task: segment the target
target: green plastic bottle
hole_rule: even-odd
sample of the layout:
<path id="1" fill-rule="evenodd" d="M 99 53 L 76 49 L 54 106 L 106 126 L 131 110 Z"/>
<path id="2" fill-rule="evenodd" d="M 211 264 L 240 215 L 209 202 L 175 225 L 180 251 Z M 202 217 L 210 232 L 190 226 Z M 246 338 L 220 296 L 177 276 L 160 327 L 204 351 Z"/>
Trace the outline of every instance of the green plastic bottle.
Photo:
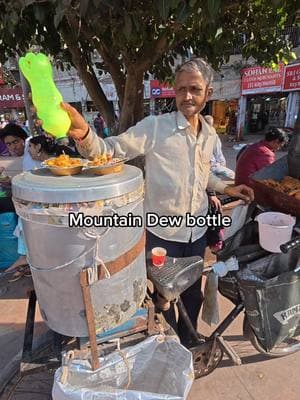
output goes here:
<path id="1" fill-rule="evenodd" d="M 32 101 L 37 110 L 37 117 L 42 120 L 42 128 L 48 133 L 59 139 L 67 136 L 71 123 L 70 119 L 66 111 L 61 108 L 60 104 L 63 100 L 61 95 L 54 83 L 51 63 L 46 55 L 42 53 L 35 54 L 33 53 L 27 53 L 25 57 L 21 57 L 19 61 L 19 67 L 25 77 L 31 86 L 32 97 Z"/>

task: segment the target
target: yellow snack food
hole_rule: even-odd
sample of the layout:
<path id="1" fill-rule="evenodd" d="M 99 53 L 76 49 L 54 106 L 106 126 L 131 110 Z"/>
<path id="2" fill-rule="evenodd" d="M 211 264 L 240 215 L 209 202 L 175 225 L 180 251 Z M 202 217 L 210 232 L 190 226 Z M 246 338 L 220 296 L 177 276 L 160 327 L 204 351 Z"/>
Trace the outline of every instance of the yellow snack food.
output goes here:
<path id="1" fill-rule="evenodd" d="M 288 194 L 289 196 L 293 196 L 297 199 L 299 199 L 300 195 L 299 196 L 300 190 L 300 180 L 293 178 L 289 176 L 285 176 L 281 181 L 277 181 L 273 179 L 269 179 L 263 180 L 261 182 L 279 192 Z"/>
<path id="2" fill-rule="evenodd" d="M 50 167 L 60 167 L 67 168 L 71 167 L 80 166 L 82 165 L 82 161 L 80 159 L 76 158 L 72 158 L 68 155 L 62 154 L 61 155 L 55 158 L 50 159 L 45 161 L 45 164 Z"/>
<path id="3" fill-rule="evenodd" d="M 105 165 L 110 162 L 112 161 L 112 156 L 106 153 L 101 154 L 103 155 L 98 155 L 94 157 L 92 161 L 89 161 L 88 166 L 100 166 Z"/>

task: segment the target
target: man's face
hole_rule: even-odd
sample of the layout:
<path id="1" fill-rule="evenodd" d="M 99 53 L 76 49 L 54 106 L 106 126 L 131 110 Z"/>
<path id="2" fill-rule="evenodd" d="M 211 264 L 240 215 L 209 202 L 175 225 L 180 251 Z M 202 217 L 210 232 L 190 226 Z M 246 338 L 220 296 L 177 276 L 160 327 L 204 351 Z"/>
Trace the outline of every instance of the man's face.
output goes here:
<path id="1" fill-rule="evenodd" d="M 24 147 L 25 143 L 24 140 L 16 136 L 9 135 L 4 138 L 4 142 L 6 145 L 11 156 L 23 156 L 24 154 Z"/>
<path id="2" fill-rule="evenodd" d="M 279 139 L 274 139 L 276 140 L 272 140 L 270 143 L 271 145 L 271 149 L 275 152 L 280 150 L 283 144 L 283 142 L 280 142 Z"/>
<path id="3" fill-rule="evenodd" d="M 175 82 L 176 101 L 177 109 L 182 112 L 184 116 L 188 119 L 193 116 L 199 113 L 205 106 L 206 102 L 208 98 L 212 93 L 212 88 L 208 87 L 207 83 L 204 79 L 199 71 L 194 71 L 188 72 L 184 71 L 177 74 Z"/>

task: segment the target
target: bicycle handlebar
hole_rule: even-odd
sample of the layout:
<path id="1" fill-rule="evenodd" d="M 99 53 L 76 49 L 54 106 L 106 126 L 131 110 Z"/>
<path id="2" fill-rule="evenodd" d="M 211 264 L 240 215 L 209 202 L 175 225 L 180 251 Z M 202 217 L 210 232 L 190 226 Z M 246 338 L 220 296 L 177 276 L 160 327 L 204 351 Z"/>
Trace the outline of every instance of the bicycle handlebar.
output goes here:
<path id="1" fill-rule="evenodd" d="M 281 245 L 280 248 L 280 249 L 283 253 L 287 253 L 288 251 L 293 249 L 299 246 L 300 246 L 300 235 L 297 236 L 293 238 L 293 239 L 286 243 Z"/>

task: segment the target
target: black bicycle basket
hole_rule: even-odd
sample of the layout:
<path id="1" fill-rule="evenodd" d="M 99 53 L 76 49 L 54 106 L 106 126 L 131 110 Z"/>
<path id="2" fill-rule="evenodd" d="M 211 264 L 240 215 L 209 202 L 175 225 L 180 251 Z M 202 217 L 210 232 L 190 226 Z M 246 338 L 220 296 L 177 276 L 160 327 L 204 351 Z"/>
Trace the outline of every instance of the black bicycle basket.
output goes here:
<path id="1" fill-rule="evenodd" d="M 300 252 L 297 248 L 290 251 L 286 254 L 281 253 L 268 255 L 268 256 L 250 263 L 244 268 L 237 272 L 237 285 L 243 301 L 248 321 L 254 333 L 262 346 L 266 351 L 270 351 L 273 347 L 294 336 L 295 331 L 300 324 Z"/>

